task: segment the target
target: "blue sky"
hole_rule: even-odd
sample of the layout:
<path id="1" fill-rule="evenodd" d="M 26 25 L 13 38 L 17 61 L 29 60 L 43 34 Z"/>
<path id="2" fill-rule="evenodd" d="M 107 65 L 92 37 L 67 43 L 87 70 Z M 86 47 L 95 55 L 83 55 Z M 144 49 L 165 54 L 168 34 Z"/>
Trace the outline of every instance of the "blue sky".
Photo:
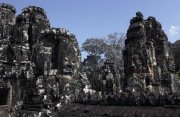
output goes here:
<path id="1" fill-rule="evenodd" d="M 68 29 L 71 33 L 75 34 L 78 40 L 80 47 L 87 38 L 98 37 L 98 38 L 105 37 L 109 34 L 116 32 L 126 33 L 129 26 L 129 22 L 132 17 L 134 17 L 137 11 L 141 11 L 144 15 L 144 19 L 146 19 L 150 16 L 154 16 L 162 25 L 163 29 L 167 35 L 170 42 L 174 42 L 178 39 L 180 39 L 180 0 L 0 0 L 0 3 L 8 3 L 16 7 L 17 14 L 20 14 L 22 9 L 27 6 L 32 5 L 38 6 L 43 8 L 46 12 L 51 24 L 51 27 L 64 28 Z"/>

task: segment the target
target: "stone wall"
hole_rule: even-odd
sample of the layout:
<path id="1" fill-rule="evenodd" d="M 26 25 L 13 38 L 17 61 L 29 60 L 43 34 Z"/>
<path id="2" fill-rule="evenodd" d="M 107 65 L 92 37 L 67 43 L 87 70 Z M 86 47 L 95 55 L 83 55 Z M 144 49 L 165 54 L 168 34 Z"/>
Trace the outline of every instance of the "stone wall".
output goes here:
<path id="1" fill-rule="evenodd" d="M 104 65 L 100 68 L 99 73 L 99 84 L 96 86 L 100 87 L 100 91 L 104 94 L 104 93 L 107 94 L 111 94 L 109 93 L 115 94 L 119 93 L 121 89 L 120 79 L 120 75 L 114 62 L 109 60 L 108 58 L 104 63 Z"/>

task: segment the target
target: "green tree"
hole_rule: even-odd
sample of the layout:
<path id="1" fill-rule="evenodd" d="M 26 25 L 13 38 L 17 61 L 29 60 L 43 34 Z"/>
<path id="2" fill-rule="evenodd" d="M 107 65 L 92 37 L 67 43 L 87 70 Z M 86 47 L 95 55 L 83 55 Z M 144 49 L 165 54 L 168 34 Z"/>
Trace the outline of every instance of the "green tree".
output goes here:
<path id="1" fill-rule="evenodd" d="M 94 86 L 94 82 L 97 77 L 98 71 L 102 65 L 103 61 L 107 59 L 109 59 L 112 61 L 114 61 L 117 66 L 117 68 L 122 78 L 124 76 L 123 61 L 123 53 L 122 53 L 124 46 L 125 34 L 121 33 L 112 33 L 114 34 L 109 34 L 106 39 L 98 38 L 91 38 L 86 40 L 83 44 L 81 49 L 82 51 L 86 51 L 89 54 L 86 59 L 82 62 L 82 66 L 87 74 L 88 77 L 93 88 Z"/>
<path id="2" fill-rule="evenodd" d="M 172 44 L 172 46 L 174 54 L 175 66 L 175 70 L 178 75 L 178 79 L 180 80 L 180 55 L 179 57 L 180 53 L 180 40 L 177 40 L 176 42 Z"/>
<path id="3" fill-rule="evenodd" d="M 180 71 L 180 55 L 179 57 L 180 53 L 180 40 L 177 40 L 176 42 L 172 44 L 173 49 L 174 53 L 175 63 L 175 68 L 176 72 L 179 71 Z"/>
<path id="4" fill-rule="evenodd" d="M 101 63 L 101 57 L 99 56 L 92 55 L 88 55 L 87 58 L 86 57 L 82 63 L 82 68 L 86 73 L 90 83 L 92 87 L 93 88 L 97 87 L 93 84 L 96 84 L 94 83 L 97 78 L 98 80 L 98 74 L 97 76 L 98 72 L 97 70 L 101 67 L 100 66 L 99 64 Z"/>
<path id="5" fill-rule="evenodd" d="M 177 73 L 178 74 L 178 78 L 180 81 L 180 69 Z"/>
<path id="6" fill-rule="evenodd" d="M 103 39 L 97 38 L 89 38 L 91 39 L 87 39 L 82 45 L 82 46 L 81 50 L 84 51 L 88 52 L 89 55 L 100 56 L 103 54 L 104 54 L 104 46 L 106 46 L 106 44 Z"/>
<path id="7" fill-rule="evenodd" d="M 89 80 L 93 89 L 95 87 L 97 86 L 94 86 L 94 83 L 98 76 L 97 73 L 97 69 L 98 71 L 100 61 L 102 61 L 102 57 L 100 57 L 104 54 L 105 50 L 104 52 L 104 46 L 105 48 L 106 44 L 103 39 L 97 38 L 89 38 L 91 39 L 87 39 L 82 45 L 81 51 L 85 51 L 89 54 L 86 59 L 85 58 L 83 62 L 82 63 L 82 67 L 86 73 L 88 78 L 89 78 Z"/>
<path id="8" fill-rule="evenodd" d="M 109 59 L 115 62 L 117 66 L 120 73 L 123 74 L 123 51 L 122 53 L 124 46 L 124 42 L 126 38 L 124 33 L 119 33 L 115 32 L 117 33 L 109 34 L 107 38 L 106 40 L 105 38 L 106 46 L 104 50 L 105 50 L 104 54 L 105 52 L 105 58 Z"/>

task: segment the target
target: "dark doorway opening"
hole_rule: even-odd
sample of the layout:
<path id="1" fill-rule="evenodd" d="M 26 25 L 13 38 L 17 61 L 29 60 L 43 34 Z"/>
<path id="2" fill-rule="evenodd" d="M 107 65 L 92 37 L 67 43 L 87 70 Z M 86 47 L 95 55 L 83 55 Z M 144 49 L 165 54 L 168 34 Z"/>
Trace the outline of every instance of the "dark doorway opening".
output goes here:
<path id="1" fill-rule="evenodd" d="M 5 88 L 0 88 L 0 105 L 7 105 L 8 97 L 9 89 Z"/>

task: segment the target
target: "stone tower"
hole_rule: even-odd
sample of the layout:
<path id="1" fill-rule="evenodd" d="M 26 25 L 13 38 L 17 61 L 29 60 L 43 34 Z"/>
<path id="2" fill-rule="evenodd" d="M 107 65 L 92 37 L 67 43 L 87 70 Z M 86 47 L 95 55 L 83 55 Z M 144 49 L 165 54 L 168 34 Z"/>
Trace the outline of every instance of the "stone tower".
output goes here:
<path id="1" fill-rule="evenodd" d="M 16 31 L 14 35 L 14 43 L 15 43 L 13 47 L 16 52 L 16 60 L 20 62 L 25 61 L 31 61 L 31 62 L 34 67 L 33 67 L 35 75 L 37 76 L 45 74 L 44 73 L 44 67 L 47 63 L 50 66 L 48 62 L 46 61 L 51 61 L 50 58 L 48 58 L 46 54 L 50 54 L 52 53 L 47 53 L 51 50 L 52 42 L 52 36 L 51 38 L 48 36 L 50 28 L 50 24 L 45 12 L 42 8 L 33 6 L 29 6 L 25 8 L 24 8 L 21 14 L 17 16 L 16 21 L 15 29 Z"/>
<path id="2" fill-rule="evenodd" d="M 11 30 L 13 26 L 15 23 L 15 16 L 16 10 L 13 6 L 6 4 L 0 4 L 0 38 L 0 106 L 3 105 L 12 106 L 13 101 L 12 100 L 12 94 L 14 97 L 12 87 L 10 84 L 10 80 L 6 77 L 8 77 L 6 72 L 5 71 L 7 70 L 4 70 L 10 68 L 9 64 L 7 64 L 7 60 L 8 62 L 10 57 L 11 58 L 10 54 L 11 48 L 9 47 L 11 36 Z M 5 68 L 4 64 L 5 64 L 8 66 Z"/>
<path id="3" fill-rule="evenodd" d="M 1 56 L 0 57 L 1 61 L 8 61 L 8 56 L 10 56 L 6 53 L 9 51 L 11 51 L 10 47 L 9 46 L 11 38 L 12 38 L 11 33 L 12 33 L 11 31 L 13 27 L 13 26 L 15 23 L 16 15 L 15 17 L 16 9 L 14 7 L 8 4 L 0 4 L 0 20 L 1 18 L 0 25 L 0 49 L 1 47 L 0 52 Z"/>
<path id="4" fill-rule="evenodd" d="M 0 67 L 0 112 L 2 104 L 5 109 L 6 111 L 15 109 L 19 108 L 23 105 L 24 107 L 31 108 L 30 106 L 37 105 L 42 105 L 51 103 L 56 104 L 61 102 L 65 98 L 61 99 L 63 95 L 67 98 L 72 98 L 74 95 L 76 90 L 79 90 L 80 72 L 80 68 L 81 56 L 78 44 L 76 37 L 67 30 L 62 28 L 50 28 L 50 24 L 45 12 L 42 8 L 34 6 L 29 6 L 23 9 L 21 14 L 15 16 L 16 11 L 14 7 L 10 5 L 6 4 L 0 4 Z"/>
<path id="5" fill-rule="evenodd" d="M 141 12 L 137 12 L 135 17 L 134 17 L 130 20 L 130 24 L 129 28 L 127 32 L 127 39 L 125 40 L 124 61 L 125 73 L 126 81 L 127 85 L 126 88 L 131 91 L 148 91 L 152 92 L 156 94 L 158 93 L 171 92 L 176 90 L 175 79 L 176 81 L 176 76 L 174 68 L 174 57 L 172 53 L 171 44 L 172 43 L 168 42 L 167 36 L 162 29 L 162 28 L 161 24 L 155 19 L 156 18 L 151 16 L 146 20 L 143 19 L 143 15 Z"/>
<path id="6" fill-rule="evenodd" d="M 81 56 L 80 51 L 78 45 L 77 39 L 76 39 L 75 35 L 71 34 L 67 29 L 61 28 L 52 28 L 52 31 L 55 37 L 54 41 L 53 52 L 53 59 L 52 57 L 53 64 L 52 68 L 54 69 L 58 69 L 59 74 L 62 75 L 64 82 L 68 82 L 73 80 L 73 78 L 77 78 L 78 76 L 77 72 L 78 73 L 80 69 Z"/>

